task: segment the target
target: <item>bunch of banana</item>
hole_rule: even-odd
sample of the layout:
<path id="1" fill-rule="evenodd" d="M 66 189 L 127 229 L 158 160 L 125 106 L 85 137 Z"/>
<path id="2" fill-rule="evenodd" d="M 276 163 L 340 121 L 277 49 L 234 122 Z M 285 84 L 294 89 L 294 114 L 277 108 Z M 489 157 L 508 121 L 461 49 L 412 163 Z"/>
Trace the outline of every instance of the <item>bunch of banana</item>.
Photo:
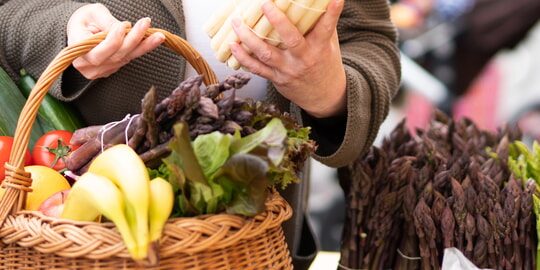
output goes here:
<path id="1" fill-rule="evenodd" d="M 270 22 L 262 13 L 261 6 L 266 0 L 225 0 L 222 7 L 217 9 L 205 24 L 202 29 L 211 39 L 211 48 L 216 52 L 216 59 L 222 62 L 226 62 L 228 66 L 236 70 L 240 67 L 239 63 L 231 53 L 229 45 L 232 42 L 240 42 L 232 28 L 231 21 L 234 18 L 238 18 L 245 24 L 253 30 L 253 32 L 270 44 L 274 46 L 279 46 L 281 42 L 281 38 Z M 306 34 L 312 27 L 327 8 L 330 0 L 273 0 L 274 4 L 281 10 L 298 29 L 301 34 Z M 249 48 L 243 47 L 249 52 Z"/>
<path id="2" fill-rule="evenodd" d="M 118 229 L 128 250 L 135 261 L 141 264 L 150 265 L 156 263 L 154 256 L 157 251 L 149 250 L 149 246 L 156 248 L 164 226 L 171 213 L 173 207 L 174 193 L 170 183 L 160 177 L 150 180 L 144 163 L 132 148 L 124 144 L 119 144 L 107 149 L 97 156 L 91 164 L 87 172 L 80 176 L 73 186 L 66 200 L 61 218 L 85 221 L 94 221 L 101 215 L 112 221 Z"/>

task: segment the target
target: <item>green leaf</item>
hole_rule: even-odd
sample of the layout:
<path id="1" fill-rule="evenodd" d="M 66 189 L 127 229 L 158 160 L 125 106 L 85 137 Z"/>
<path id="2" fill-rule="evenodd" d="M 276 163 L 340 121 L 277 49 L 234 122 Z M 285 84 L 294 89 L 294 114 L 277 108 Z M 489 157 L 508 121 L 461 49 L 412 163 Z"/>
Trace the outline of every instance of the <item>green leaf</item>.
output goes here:
<path id="1" fill-rule="evenodd" d="M 172 140 L 168 146 L 172 150 L 170 155 L 163 160 L 171 171 L 171 175 L 176 181 L 181 188 L 182 192 L 187 198 L 181 203 L 185 206 L 192 205 L 193 209 L 196 209 L 198 214 L 206 213 L 207 205 L 214 197 L 213 191 L 206 178 L 200 166 L 197 158 L 191 145 L 191 139 L 189 135 L 189 126 L 185 123 L 178 123 L 173 126 L 176 139 Z"/>
<path id="2" fill-rule="evenodd" d="M 518 161 L 511 157 L 509 157 L 508 162 L 508 166 L 510 170 L 511 171 L 513 172 L 516 177 L 516 178 L 521 179 L 525 179 L 527 178 L 523 177 L 519 167 Z"/>
<path id="3" fill-rule="evenodd" d="M 283 125 L 279 118 L 273 118 L 265 127 L 250 135 L 244 137 L 239 140 L 233 142 L 231 146 L 231 154 L 248 153 L 258 147 L 264 146 L 267 150 L 267 156 L 272 163 L 276 165 L 282 162 L 285 151 L 284 143 L 287 137 L 287 131 Z"/>
<path id="4" fill-rule="evenodd" d="M 213 174 L 224 164 L 229 157 L 229 148 L 231 144 L 231 140 L 233 139 L 232 135 L 226 134 L 216 131 L 211 133 L 197 136 L 193 142 L 193 146 L 194 152 L 206 178 L 210 179 Z"/>
<path id="5" fill-rule="evenodd" d="M 536 218 L 536 224 L 537 236 L 539 236 L 540 238 L 540 199 L 534 193 L 533 196 L 533 208 Z M 537 249 L 540 253 L 540 240 L 537 244 Z"/>
<path id="6" fill-rule="evenodd" d="M 264 204 L 267 196 L 267 189 L 269 182 L 267 177 L 268 167 L 268 163 L 258 156 L 247 154 L 236 154 L 229 159 L 216 174 L 216 182 L 220 183 L 225 187 L 227 192 L 235 195 L 227 199 L 232 202 L 225 206 L 227 213 L 236 214 L 240 214 L 248 216 L 253 216 L 265 210 Z"/>
<path id="7" fill-rule="evenodd" d="M 207 205 L 208 201 L 210 201 L 213 196 L 212 190 L 211 190 L 210 186 L 204 185 L 198 182 L 194 181 L 187 181 L 187 185 L 189 188 L 189 193 L 184 193 L 189 195 L 189 199 L 188 197 L 190 203 L 200 214 L 204 214 L 208 213 L 207 210 Z"/>
<path id="8" fill-rule="evenodd" d="M 227 206 L 226 211 L 227 213 L 232 214 L 238 214 L 246 216 L 254 216 L 263 211 L 264 211 L 264 207 L 262 210 L 255 205 L 257 204 L 253 202 L 252 198 L 247 195 L 246 193 L 241 193 L 243 194 L 239 194 L 233 202 Z"/>
<path id="9" fill-rule="evenodd" d="M 208 182 L 198 161 L 191 144 L 191 139 L 189 135 L 189 128 L 188 124 L 184 122 L 180 122 L 173 126 L 174 132 L 176 139 L 171 142 L 168 146 L 172 151 L 170 155 L 163 160 L 170 164 L 176 164 L 182 167 L 187 178 L 191 181 L 197 182 L 204 186 L 209 186 Z"/>

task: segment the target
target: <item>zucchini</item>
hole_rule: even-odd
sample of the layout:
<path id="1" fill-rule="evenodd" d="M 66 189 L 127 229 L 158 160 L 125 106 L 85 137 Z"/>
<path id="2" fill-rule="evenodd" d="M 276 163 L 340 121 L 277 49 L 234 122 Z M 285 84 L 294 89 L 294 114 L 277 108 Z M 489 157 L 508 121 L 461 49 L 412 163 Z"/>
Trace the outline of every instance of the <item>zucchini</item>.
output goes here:
<path id="1" fill-rule="evenodd" d="M 39 109 L 38 110 L 38 115 L 48 123 L 52 130 L 64 130 L 72 132 L 85 126 L 79 112 L 70 104 L 60 101 L 50 94 L 48 92 L 43 99 Z M 21 77 L 19 83 L 22 93 L 27 98 L 37 82 L 25 69 L 21 69 L 20 72 Z M 44 131 L 50 131 L 49 129 Z M 46 124 L 41 125 L 45 126 Z"/>
<path id="2" fill-rule="evenodd" d="M 22 94 L 17 85 L 9 76 L 4 69 L 0 67 L 0 135 L 13 137 L 15 132 L 20 113 L 27 99 Z M 35 121 L 31 131 L 29 145 L 29 149 L 32 149 L 36 141 L 44 134 L 43 130 L 37 121 Z"/>

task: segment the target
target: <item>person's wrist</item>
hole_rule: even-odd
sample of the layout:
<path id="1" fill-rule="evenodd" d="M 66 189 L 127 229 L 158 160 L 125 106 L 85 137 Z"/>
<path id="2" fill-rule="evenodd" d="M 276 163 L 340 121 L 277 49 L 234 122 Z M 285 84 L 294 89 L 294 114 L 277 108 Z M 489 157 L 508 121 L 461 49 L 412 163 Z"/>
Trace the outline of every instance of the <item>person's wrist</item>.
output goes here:
<path id="1" fill-rule="evenodd" d="M 329 102 L 327 98 L 322 106 L 315 106 L 311 109 L 304 109 L 304 111 L 310 115 L 315 118 L 325 118 L 338 117 L 346 114 L 346 95 L 342 93 L 339 98 L 332 102 Z"/>
<path id="2" fill-rule="evenodd" d="M 344 73 L 343 75 L 343 79 L 339 80 L 333 81 L 331 86 L 327 86 L 326 89 L 336 89 L 328 94 L 324 97 L 319 97 L 318 102 L 311 102 L 316 106 L 312 106 L 310 110 L 303 109 L 313 117 L 320 118 L 326 118 L 345 115 L 347 110 L 347 101 L 346 78 Z"/>

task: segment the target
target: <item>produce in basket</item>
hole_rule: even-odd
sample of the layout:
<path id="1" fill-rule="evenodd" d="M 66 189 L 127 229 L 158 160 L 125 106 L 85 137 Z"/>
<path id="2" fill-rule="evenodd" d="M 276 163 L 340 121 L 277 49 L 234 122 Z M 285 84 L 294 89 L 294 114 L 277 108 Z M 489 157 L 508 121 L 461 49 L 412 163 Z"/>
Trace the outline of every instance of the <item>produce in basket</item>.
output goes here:
<path id="1" fill-rule="evenodd" d="M 7 162 L 11 151 L 11 146 L 19 115 L 32 88 L 35 84 L 35 80 L 27 73 L 25 69 L 21 69 L 21 78 L 17 85 L 1 67 L 0 69 L 0 154 L 0 164 Z M 59 101 L 51 95 L 47 93 L 38 111 L 36 122 L 34 122 L 29 143 L 29 149 L 35 149 L 35 146 L 45 133 L 60 130 L 72 131 L 83 126 L 79 113 L 67 104 Z M 35 164 L 30 155 L 25 158 L 25 165 Z M 3 169 L 0 173 L 0 182 L 4 181 L 5 175 Z M 40 149 L 43 154 L 40 158 L 44 156 L 48 150 Z M 41 163 L 35 163 L 38 165 L 44 165 Z"/>
<path id="2" fill-rule="evenodd" d="M 202 88 L 202 75 L 194 76 L 181 83 L 169 96 L 158 103 L 156 99 L 156 89 L 150 89 L 142 101 L 142 112 L 117 122 L 99 126 L 90 126 L 75 131 L 71 141 L 72 145 L 82 144 L 76 151 L 71 152 L 66 161 L 67 169 L 77 174 L 85 172 L 93 159 L 101 150 L 115 144 L 126 143 L 136 151 L 149 168 L 158 169 L 163 163 L 162 159 L 171 153 L 170 143 L 174 142 L 180 134 L 175 134 L 175 124 L 184 123 L 191 140 L 202 134 L 208 134 L 215 131 L 245 138 L 265 128 L 273 119 L 277 119 L 284 128 L 281 132 L 286 131 L 285 140 L 277 147 L 268 147 L 268 143 L 255 140 L 250 143 L 263 143 L 254 149 L 268 156 L 267 160 L 273 160 L 273 154 L 281 153 L 275 149 L 282 149 L 283 159 L 280 163 L 273 164 L 269 163 L 270 183 L 285 186 L 292 182 L 298 182 L 297 173 L 301 170 L 303 163 L 315 150 L 315 143 L 309 137 L 310 128 L 299 126 L 289 114 L 280 112 L 275 105 L 260 101 L 237 98 L 234 92 L 246 84 L 251 77 L 246 73 L 238 73 L 228 77 L 222 82 Z M 273 127 L 279 128 L 280 124 Z M 227 91 L 227 95 L 221 94 Z"/>
<path id="3" fill-rule="evenodd" d="M 65 130 L 71 132 L 84 126 L 84 122 L 81 115 L 79 113 L 73 106 L 57 99 L 48 92 L 44 97 L 38 110 L 39 116 L 46 122 L 42 124 L 45 132 L 56 130 Z M 19 86 L 23 95 L 27 98 L 35 85 L 36 81 L 25 69 L 20 69 L 20 75 Z"/>
<path id="4" fill-rule="evenodd" d="M 142 100 L 142 112 L 120 121 L 100 126 L 90 126 L 75 131 L 70 144 L 83 144 L 68 156 L 66 163 L 68 169 L 84 179 L 88 173 L 102 175 L 116 182 L 125 197 L 127 210 L 132 204 L 135 217 L 141 217 L 137 224 L 147 224 L 149 202 L 141 198 L 149 198 L 148 179 L 163 178 L 171 184 L 174 192 L 174 208 L 172 216 L 192 216 L 222 212 L 253 216 L 263 211 L 269 185 L 280 185 L 284 187 L 291 183 L 299 181 L 297 174 L 305 161 L 315 150 L 315 143 L 309 139 L 309 128 L 299 126 L 290 115 L 280 112 L 274 105 L 263 102 L 237 98 L 235 92 L 249 81 L 248 73 L 237 73 L 226 78 L 223 82 L 202 88 L 202 76 L 194 76 L 184 81 L 166 98 L 158 103 L 156 99 L 156 88 L 151 88 Z M 131 149 L 137 156 L 138 161 L 126 153 L 114 155 L 110 152 L 121 146 Z M 70 211 L 68 197 L 63 216 L 67 218 Z M 146 236 L 135 236 L 136 242 Z M 82 214 L 73 212 L 72 219 Z M 97 217 L 93 215 L 84 219 L 91 220 Z M 126 161 L 126 157 L 133 159 L 131 163 Z M 149 238 L 155 238 L 155 233 L 151 233 Z M 141 172 L 141 166 L 149 171 Z M 70 197 L 76 194 L 71 190 Z M 137 178 L 140 183 L 133 183 Z M 145 230 L 139 227 L 138 232 Z"/>
<path id="5" fill-rule="evenodd" d="M 102 215 L 112 221 L 118 229 L 133 259 L 142 263 L 151 254 L 158 253 L 153 250 L 149 250 L 152 241 L 158 241 L 163 227 L 170 215 L 173 205 L 173 199 L 172 186 L 167 182 L 156 179 L 150 180 L 145 165 L 133 149 L 125 144 L 118 144 L 107 149 L 96 157 L 87 171 L 78 178 L 68 195 L 61 216 L 63 218 L 84 221 L 95 221 Z"/>
<path id="6" fill-rule="evenodd" d="M 231 20 L 237 18 L 247 25 L 255 34 L 268 43 L 274 46 L 279 46 L 281 43 L 281 37 L 262 13 L 261 6 L 266 0 L 225 0 L 204 25 L 203 30 L 211 39 L 211 48 L 216 52 L 216 59 L 222 62 L 226 62 L 228 66 L 236 70 L 240 68 L 240 64 L 231 53 L 229 45 L 232 42 L 239 42 L 238 38 L 232 29 Z M 274 4 L 281 10 L 298 29 L 301 34 L 306 34 L 312 27 L 319 18 L 327 9 L 330 0 L 273 0 Z M 249 52 L 249 48 L 243 47 Z"/>
<path id="7" fill-rule="evenodd" d="M 0 164 L 4 164 L 9 161 L 9 156 L 12 149 L 14 138 L 10 136 L 4 136 L 0 135 Z M 31 152 L 27 149 L 25 152 L 25 161 L 23 165 L 28 166 L 32 164 L 31 156 Z M 3 171 L 0 171 L 0 184 L 5 178 L 5 171 L 1 170 Z"/>
<path id="8" fill-rule="evenodd" d="M 9 265 L 15 268 L 31 266 L 39 269 L 80 267 L 82 269 L 138 269 L 142 268 L 131 257 L 123 242 L 116 226 L 111 222 L 79 222 L 66 219 L 49 218 L 36 211 L 21 211 L 32 179 L 30 173 L 23 170 L 24 155 L 32 125 L 38 117 L 37 110 L 45 94 L 62 71 L 69 66 L 72 60 L 88 51 L 105 38 L 106 33 L 99 33 L 86 45 L 77 44 L 62 50 L 43 73 L 29 97 L 20 114 L 9 163 L 5 164 L 7 178 L 1 183 L 6 189 L 1 201 L 0 220 L 3 224 L 2 247 L 0 257 L 9 260 Z M 291 261 L 281 226 L 282 222 L 292 216 L 291 208 L 272 186 L 266 202 L 266 211 L 252 218 L 239 215 L 222 214 L 204 215 L 186 218 L 168 218 L 160 237 L 159 248 L 153 245 L 148 251 L 160 251 L 147 257 L 144 261 L 159 268 L 167 269 L 176 268 L 180 265 L 187 269 L 201 268 L 224 269 L 247 269 L 256 265 L 262 269 L 292 269 Z M 205 89 L 205 93 L 219 93 L 219 89 L 232 88 L 228 83 L 234 84 L 234 80 L 218 84 L 218 80 L 208 65 L 186 41 L 164 30 L 156 29 L 148 29 L 148 35 L 157 31 L 164 33 L 166 37 L 164 44 L 184 57 L 200 74 L 204 74 L 204 81 L 206 85 L 216 84 Z M 109 137 L 108 145 L 97 151 L 107 152 L 119 146 L 125 148 L 130 137 L 121 136 L 125 138 L 124 142 L 112 144 Z M 132 125 L 125 125 L 118 135 L 131 134 L 143 125 L 135 124 L 136 129 L 126 128 Z M 307 134 L 305 130 L 295 130 L 288 139 L 293 138 L 303 141 L 298 134 Z M 139 133 L 137 142 L 146 141 L 151 142 L 144 136 L 149 129 L 145 127 L 143 132 Z M 175 103 L 185 109 L 185 92 L 180 99 L 174 99 L 168 101 L 183 101 Z M 287 160 L 294 160 L 295 162 L 283 164 L 299 164 L 295 158 L 303 155 L 298 153 L 287 156 Z M 258 105 L 254 110 L 260 112 L 277 112 Z M 307 153 L 315 147 L 308 140 L 309 150 L 299 147 L 301 153 Z M 169 119 L 170 129 L 180 119 Z M 289 125 L 285 117 L 278 116 L 288 129 Z M 107 129 L 117 125 L 122 125 L 122 121 L 103 127 Z M 175 105 L 170 105 L 167 112 L 175 112 Z M 90 133 L 99 129 L 89 127 L 86 131 Z M 116 133 L 107 131 L 100 135 L 108 135 Z M 190 123 L 191 117 L 186 117 L 186 123 Z M 160 113 L 167 108 L 161 106 Z M 151 195 L 153 188 L 152 181 L 150 187 Z M 255 117 L 259 120 L 268 118 L 262 117 Z M 96 155 L 87 153 L 93 159 Z M 253 121 L 249 123 L 261 123 L 261 121 Z M 107 136 L 99 136 L 100 141 Z M 148 207 L 152 207 L 152 197 Z M 146 101 L 156 100 L 149 97 Z M 87 138 L 94 138 L 99 135 L 94 135 Z M 198 95 L 193 93 L 196 101 Z M 144 116 L 152 117 L 151 113 Z"/>
<path id="9" fill-rule="evenodd" d="M 15 132 L 19 115 L 25 103 L 26 99 L 17 85 L 9 76 L 4 69 L 0 67 L 0 136 L 6 136 L 13 137 Z M 35 143 L 41 135 L 45 132 L 46 128 L 41 124 L 46 124 L 46 120 L 42 116 L 38 115 L 32 127 L 28 148 L 32 149 Z"/>

